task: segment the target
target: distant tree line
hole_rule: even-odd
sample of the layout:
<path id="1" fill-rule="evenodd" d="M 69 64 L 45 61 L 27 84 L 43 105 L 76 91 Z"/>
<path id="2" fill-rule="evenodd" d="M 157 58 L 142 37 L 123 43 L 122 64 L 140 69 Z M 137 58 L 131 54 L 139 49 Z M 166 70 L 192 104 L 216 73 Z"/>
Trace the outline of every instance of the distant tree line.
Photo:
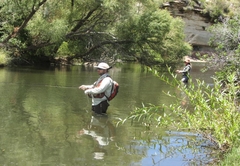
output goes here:
<path id="1" fill-rule="evenodd" d="M 127 1 L 115 0 L 111 1 L 103 0 L 90 0 L 86 1 L 78 0 L 62 0 L 58 1 L 50 0 L 6 0 L 0 2 L 0 45 L 1 49 L 6 51 L 15 62 L 25 62 L 30 64 L 54 62 L 57 57 L 63 58 L 70 62 L 75 59 L 83 61 L 97 61 L 102 60 L 113 61 L 117 59 L 122 59 L 135 60 L 147 64 L 162 62 L 167 59 L 169 60 L 178 59 L 190 52 L 191 46 L 183 41 L 185 37 L 183 32 L 184 22 L 179 18 L 172 18 L 170 14 L 164 10 L 159 10 L 160 2 L 153 2 L 150 0 L 133 0 Z"/>
<path id="2" fill-rule="evenodd" d="M 189 44 L 185 42 L 184 23 L 180 18 L 173 18 L 168 11 L 160 9 L 160 5 L 167 1 L 163 0 L 131 0 L 127 1 L 117 0 L 90 0 L 86 1 L 78 0 L 61 0 L 57 1 L 53 0 L 5 0 L 0 2 L 0 62 L 1 60 L 1 55 L 6 55 L 11 62 L 18 63 L 34 64 L 53 63 L 58 59 L 64 59 L 67 63 L 71 63 L 77 60 L 81 62 L 102 61 L 114 62 L 118 59 L 125 60 L 133 60 L 148 65 L 156 64 L 168 61 L 175 61 L 180 59 L 184 56 L 190 54 L 192 48 Z M 228 1 L 220 0 L 216 1 L 212 0 L 182 0 L 183 3 L 187 3 L 189 7 L 196 5 L 204 7 L 203 12 L 207 12 L 214 18 L 216 18 L 235 15 L 235 7 L 239 7 L 239 2 L 235 0 Z"/>

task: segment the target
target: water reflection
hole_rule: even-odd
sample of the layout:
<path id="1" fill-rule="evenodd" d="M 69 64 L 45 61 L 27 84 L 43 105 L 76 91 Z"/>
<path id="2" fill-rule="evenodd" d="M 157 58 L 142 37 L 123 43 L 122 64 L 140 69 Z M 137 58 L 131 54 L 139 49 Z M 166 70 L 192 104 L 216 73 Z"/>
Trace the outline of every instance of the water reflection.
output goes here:
<path id="1" fill-rule="evenodd" d="M 148 157 L 146 158 L 152 158 L 152 166 L 153 165 L 179 165 L 179 158 L 183 161 L 182 165 L 206 165 L 209 160 L 208 161 L 209 155 L 209 150 L 202 147 L 202 145 L 206 143 L 206 140 L 198 134 L 186 132 L 174 131 L 166 131 L 167 136 L 165 136 L 160 140 L 152 140 L 155 144 L 154 146 L 150 146 L 148 150 Z M 145 158 L 142 162 L 147 165 L 147 161 Z M 151 163 L 148 162 L 149 166 Z"/>
<path id="2" fill-rule="evenodd" d="M 161 81 L 139 64 L 122 64 L 112 70 L 110 74 L 120 85 L 120 90 L 118 96 L 111 102 L 108 113 L 109 117 L 96 117 L 91 115 L 91 100 L 78 89 L 79 85 L 89 82 L 95 81 L 98 77 L 97 73 L 91 68 L 87 68 L 83 66 L 75 66 L 59 68 L 41 69 L 32 68 L 4 69 L 0 70 L 0 98 L 1 102 L 0 111 L 0 165 L 64 165 L 68 166 L 77 165 L 92 165 L 119 166 L 124 165 L 128 166 L 143 165 L 187 165 L 185 159 L 194 158 L 193 153 L 197 156 L 205 154 L 202 150 L 202 146 L 189 146 L 191 141 L 187 138 L 197 139 L 197 137 L 189 137 L 187 133 L 179 136 L 178 133 L 175 135 L 159 133 L 159 128 L 154 132 L 158 137 L 151 136 L 145 139 L 159 144 L 153 144 L 149 145 L 148 141 L 144 141 L 144 137 L 148 132 L 146 129 L 137 123 L 126 122 L 123 126 L 115 127 L 113 121 L 118 118 L 124 119 L 136 107 L 142 107 L 142 102 L 146 105 L 149 103 L 156 105 L 176 103 L 176 101 L 162 93 L 162 91 L 173 93 L 177 90 L 170 87 Z M 204 75 L 197 70 L 197 65 L 195 65 L 193 78 L 200 78 L 205 79 L 207 83 L 212 83 L 210 79 L 211 73 L 205 73 Z M 186 145 L 185 150 L 181 150 L 180 144 Z M 192 147 L 198 150 L 195 154 Z M 174 153 L 171 149 L 180 153 Z M 189 141 L 187 146 L 185 141 Z M 173 142 L 177 140 L 178 144 Z M 206 150 L 208 153 L 212 150 Z"/>
<path id="3" fill-rule="evenodd" d="M 104 157 L 107 152 L 105 148 L 104 147 L 108 145 L 109 145 L 110 142 L 113 141 L 116 134 L 115 131 L 115 127 L 110 121 L 107 115 L 99 115 L 93 114 L 91 118 L 91 120 L 89 124 L 78 132 L 78 137 L 80 137 L 86 135 L 91 136 L 95 143 L 96 144 L 94 148 L 94 159 L 104 159 Z"/>

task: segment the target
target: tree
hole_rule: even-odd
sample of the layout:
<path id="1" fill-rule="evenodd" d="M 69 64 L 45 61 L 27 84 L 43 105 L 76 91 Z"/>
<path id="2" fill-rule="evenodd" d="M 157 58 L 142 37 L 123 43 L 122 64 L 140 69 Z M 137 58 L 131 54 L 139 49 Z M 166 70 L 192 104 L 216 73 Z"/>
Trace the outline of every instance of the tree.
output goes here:
<path id="1" fill-rule="evenodd" d="M 209 30 L 213 35 L 211 38 L 210 43 L 212 46 L 216 47 L 216 53 L 210 60 L 212 64 L 213 65 L 219 67 L 217 68 L 222 68 L 223 73 L 222 71 L 219 75 L 220 79 L 225 79 L 228 74 L 236 71 L 236 75 L 239 79 L 240 77 L 240 73 L 239 69 L 240 61 L 240 27 L 239 29 L 240 23 L 240 16 L 237 16 L 233 18 L 232 19 L 228 18 L 223 19 L 221 23 L 216 24 L 212 26 Z"/>
<path id="2" fill-rule="evenodd" d="M 14 38 L 15 37 L 26 27 L 28 23 L 39 9 L 47 0 L 32 1 L 32 3 L 28 3 L 30 2 L 26 0 L 24 1 L 10 1 L 6 0 L 8 1 L 1 1 L 0 6 L 1 4 L 1 10 L 0 10 L 2 18 L 1 23 L 1 30 L 3 31 L 3 35 L 1 37 L 1 43 L 4 44 L 8 43 L 10 39 Z M 21 13 L 21 15 L 18 14 Z"/>
<path id="3" fill-rule="evenodd" d="M 165 59 L 172 60 L 177 58 L 181 58 L 189 52 L 191 48 L 188 44 L 184 42 L 183 22 L 179 19 L 172 18 L 167 11 L 163 11 L 158 8 L 159 2 L 148 0 L 133 0 L 129 1 L 115 0 L 111 1 L 105 0 L 90 0 L 86 1 L 78 0 L 66 0 L 56 1 L 52 0 L 12 1 L 8 0 L 1 3 L 2 8 L 0 9 L 1 15 L 6 15 L 11 10 L 14 17 L 10 19 L 9 16 L 3 17 L 1 21 L 2 24 L 1 47 L 11 46 L 12 51 L 19 58 L 35 62 L 44 57 L 50 60 L 57 56 L 64 56 L 70 61 L 74 59 L 80 59 L 84 61 L 94 61 L 105 60 L 109 61 L 119 59 L 131 58 L 147 64 L 163 62 Z M 16 33 L 14 27 L 19 27 Z"/>
<path id="4" fill-rule="evenodd" d="M 172 17 L 167 11 L 163 10 L 153 10 L 149 10 L 145 12 L 139 16 L 133 16 L 136 18 L 132 18 L 133 21 L 126 20 L 123 24 L 118 25 L 118 36 L 124 39 L 128 39 L 128 42 L 125 47 L 128 55 L 136 55 L 135 57 L 140 61 L 145 63 L 149 65 L 155 62 L 162 62 L 166 60 L 172 61 L 174 59 L 179 59 L 188 54 L 191 48 L 184 41 L 185 36 L 183 32 L 184 24 L 182 20 L 178 18 L 174 19 Z"/>

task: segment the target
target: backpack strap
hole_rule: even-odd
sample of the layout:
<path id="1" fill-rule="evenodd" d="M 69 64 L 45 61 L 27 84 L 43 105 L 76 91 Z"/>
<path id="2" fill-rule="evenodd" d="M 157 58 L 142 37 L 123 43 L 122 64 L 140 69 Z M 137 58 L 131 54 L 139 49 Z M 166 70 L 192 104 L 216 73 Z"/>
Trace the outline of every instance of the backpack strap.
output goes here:
<path id="1" fill-rule="evenodd" d="M 94 83 L 94 87 L 98 86 L 99 85 L 100 85 L 104 78 L 108 77 L 112 78 L 111 77 L 108 73 L 106 74 L 102 77 L 101 77 Z M 110 98 L 106 96 L 105 92 L 100 93 L 95 95 L 94 96 L 93 94 L 94 98 L 101 98 L 105 96 L 107 99 L 108 101 L 109 99 Z M 112 93 L 114 86 L 114 82 L 112 86 L 111 93 Z"/>
<path id="2" fill-rule="evenodd" d="M 104 95 L 107 99 L 109 102 L 109 98 L 110 97 L 112 93 L 114 88 L 114 83 L 112 79 L 112 86 L 110 96 L 108 97 L 104 92 Z M 110 75 L 109 77 L 111 78 Z"/>

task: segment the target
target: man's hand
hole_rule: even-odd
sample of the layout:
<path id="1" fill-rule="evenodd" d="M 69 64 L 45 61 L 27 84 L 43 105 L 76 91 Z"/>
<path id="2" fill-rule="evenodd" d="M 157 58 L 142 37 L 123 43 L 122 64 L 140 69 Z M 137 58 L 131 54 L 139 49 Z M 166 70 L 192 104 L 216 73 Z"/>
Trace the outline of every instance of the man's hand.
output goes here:
<path id="1" fill-rule="evenodd" d="M 89 94 L 90 90 L 85 90 L 84 92 L 87 96 Z"/>
<path id="2" fill-rule="evenodd" d="M 85 85 L 81 85 L 80 87 L 79 85 L 79 89 L 85 90 L 84 91 L 88 89 Z"/>
<path id="3" fill-rule="evenodd" d="M 181 73 L 183 71 L 179 70 L 176 70 L 177 73 Z"/>

